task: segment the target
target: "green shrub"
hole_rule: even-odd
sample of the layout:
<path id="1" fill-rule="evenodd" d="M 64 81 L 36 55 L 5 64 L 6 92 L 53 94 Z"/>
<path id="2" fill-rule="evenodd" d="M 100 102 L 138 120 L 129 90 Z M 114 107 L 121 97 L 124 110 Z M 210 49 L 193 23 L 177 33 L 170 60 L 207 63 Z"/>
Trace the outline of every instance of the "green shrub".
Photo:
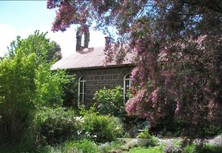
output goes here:
<path id="1" fill-rule="evenodd" d="M 203 146 L 199 147 L 197 145 L 196 149 L 198 153 L 221 153 L 222 151 L 222 145 L 217 145 L 203 144 Z"/>
<path id="2" fill-rule="evenodd" d="M 94 94 L 94 98 L 99 105 L 98 106 L 98 110 L 100 114 L 107 115 L 112 115 L 118 117 L 122 115 L 126 114 L 124 107 L 123 93 L 123 89 L 119 86 L 118 86 L 113 89 L 106 89 L 105 87 L 102 89 L 98 91 Z"/>
<path id="3" fill-rule="evenodd" d="M 94 140 L 97 142 L 109 142 L 115 140 L 119 135 L 120 137 L 122 133 L 122 129 L 121 125 L 119 125 L 115 117 L 103 116 L 96 116 L 88 115 L 90 116 L 85 116 L 84 120 L 84 124 L 86 131 L 87 136 L 93 140 Z"/>
<path id="4" fill-rule="evenodd" d="M 86 139 L 83 139 L 79 141 L 69 141 L 65 142 L 65 148 L 63 148 L 62 147 L 61 152 L 72 153 L 96 153 L 100 152 L 98 150 L 98 148 L 94 142 Z"/>
<path id="5" fill-rule="evenodd" d="M 208 123 L 204 129 L 204 134 L 207 136 L 211 137 L 216 135 L 222 132 L 221 126 L 214 123 L 210 123 L 209 125 Z"/>
<path id="6" fill-rule="evenodd" d="M 183 152 L 186 153 L 195 153 L 196 151 L 195 146 L 197 146 L 193 143 L 192 145 L 187 145 L 187 146 L 183 148 Z"/>
<path id="7" fill-rule="evenodd" d="M 150 140 L 149 144 L 147 145 L 152 146 L 157 146 L 159 143 L 159 139 L 153 136 L 152 137 Z"/>
<path id="8" fill-rule="evenodd" d="M 60 107 L 61 108 L 45 108 L 37 114 L 36 115 L 35 125 L 38 131 L 41 138 L 45 138 L 46 142 L 50 144 L 61 142 L 69 139 L 75 137 L 79 136 L 78 135 L 77 131 L 81 126 L 80 122 L 75 118 L 75 113 L 72 109 L 66 110 L 64 108 Z"/>
<path id="9" fill-rule="evenodd" d="M 80 140 L 80 141 L 76 143 L 75 147 L 79 150 L 80 150 L 84 153 L 90 153 L 88 152 L 93 153 L 97 153 L 98 152 L 98 148 L 96 146 L 94 142 L 86 139 L 82 139 L 84 140 Z"/>
<path id="10" fill-rule="evenodd" d="M 85 133 L 85 137 L 86 137 L 97 142 L 109 142 L 114 140 L 118 137 L 122 136 L 122 132 L 123 132 L 122 126 L 118 118 L 111 116 L 98 115 L 98 112 L 93 112 L 94 109 L 95 111 L 95 107 L 91 107 L 89 111 L 88 112 L 86 111 L 83 113 L 82 113 L 84 109 L 79 113 L 84 114 L 84 121 L 83 125 Z"/>
<path id="11" fill-rule="evenodd" d="M 145 128 L 144 132 L 140 132 L 137 137 L 138 138 L 147 139 L 151 139 L 152 137 L 149 133 L 149 132 L 148 128 Z"/>

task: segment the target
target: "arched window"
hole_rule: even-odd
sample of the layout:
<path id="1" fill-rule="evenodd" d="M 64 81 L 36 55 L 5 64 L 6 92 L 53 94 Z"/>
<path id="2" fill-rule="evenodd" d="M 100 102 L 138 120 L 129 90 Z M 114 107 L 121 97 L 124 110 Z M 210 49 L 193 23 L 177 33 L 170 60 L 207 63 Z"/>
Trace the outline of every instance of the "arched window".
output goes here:
<path id="1" fill-rule="evenodd" d="M 124 76 L 124 102 L 127 102 L 128 98 L 129 99 L 127 95 L 128 94 L 129 88 L 132 82 L 131 76 L 132 75 L 128 74 Z"/>
<path id="2" fill-rule="evenodd" d="M 83 76 L 79 78 L 78 85 L 78 106 L 84 105 L 85 103 L 86 89 L 86 80 L 84 76 Z"/>

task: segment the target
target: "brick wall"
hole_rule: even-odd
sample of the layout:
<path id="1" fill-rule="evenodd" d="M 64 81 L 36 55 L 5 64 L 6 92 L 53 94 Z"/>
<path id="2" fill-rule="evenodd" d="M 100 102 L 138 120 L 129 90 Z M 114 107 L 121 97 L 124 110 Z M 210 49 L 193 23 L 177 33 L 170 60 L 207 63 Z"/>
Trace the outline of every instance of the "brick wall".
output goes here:
<path id="1" fill-rule="evenodd" d="M 89 69 L 73 70 L 69 70 L 70 74 L 75 74 L 77 81 L 81 76 L 85 76 L 86 80 L 86 99 L 85 104 L 88 105 L 92 105 L 95 101 L 93 100 L 94 94 L 97 91 L 106 87 L 107 89 L 111 89 L 117 87 L 115 86 L 120 85 L 122 88 L 123 86 L 123 80 L 125 75 L 131 73 L 131 71 L 133 68 L 133 66 L 127 66 L 123 67 L 110 67 L 93 69 Z"/>

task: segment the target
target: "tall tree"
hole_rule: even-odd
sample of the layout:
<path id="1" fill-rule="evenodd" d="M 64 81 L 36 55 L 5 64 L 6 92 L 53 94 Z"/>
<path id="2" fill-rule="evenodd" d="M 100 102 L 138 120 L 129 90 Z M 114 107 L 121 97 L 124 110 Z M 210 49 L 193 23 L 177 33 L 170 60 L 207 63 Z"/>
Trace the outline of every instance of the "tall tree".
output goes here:
<path id="1" fill-rule="evenodd" d="M 205 129 L 212 125 L 207 123 L 219 123 L 215 126 L 221 126 L 221 103 L 222 99 L 221 84 L 221 79 L 222 57 L 221 53 L 222 43 L 222 1 L 220 0 L 121 0 L 96 0 L 92 1 L 86 0 L 48 0 L 47 5 L 47 9 L 59 8 L 56 14 L 56 19 L 53 23 L 52 31 L 64 31 L 72 24 L 79 24 L 85 32 L 85 25 L 90 26 L 95 25 L 94 28 L 100 30 L 109 35 L 110 43 L 105 47 L 109 57 L 114 56 L 120 61 L 124 55 L 123 50 L 136 53 L 136 57 L 134 61 L 137 66 L 132 72 L 132 78 L 134 83 L 132 89 L 138 93 L 126 103 L 126 111 L 130 114 L 135 114 L 145 118 L 155 124 L 173 111 L 175 119 L 179 120 L 184 123 L 184 130 L 183 134 L 191 138 L 205 136 Z M 115 28 L 117 33 L 112 33 L 108 30 Z M 130 48 L 122 47 L 127 43 Z M 118 39 L 113 38 L 118 35 Z"/>
<path id="2" fill-rule="evenodd" d="M 47 35 L 47 31 L 44 35 L 43 32 L 41 35 L 40 32 L 39 31 L 35 31 L 35 34 L 28 37 L 29 42 L 30 40 L 30 45 L 34 47 L 34 48 L 38 46 L 41 48 L 40 46 L 46 46 L 46 45 L 50 46 L 51 49 L 46 53 L 44 49 L 43 51 L 43 48 L 39 50 L 28 50 L 27 53 L 28 54 L 32 53 L 29 51 L 31 51 L 35 52 L 37 56 L 42 57 L 43 57 L 43 53 L 47 55 L 44 55 L 44 58 L 46 58 L 47 62 L 49 63 L 54 60 L 60 60 L 62 57 L 61 48 L 59 44 L 58 44 L 54 41 L 50 41 L 50 40 L 45 38 L 45 35 Z M 7 47 L 8 49 L 8 55 L 5 55 L 11 57 L 15 56 L 16 52 L 16 49 L 21 42 L 22 41 L 20 36 L 17 36 L 17 39 L 11 42 L 9 47 Z M 42 41 L 43 36 L 46 41 Z M 39 35 L 39 37 L 35 37 L 37 36 L 35 35 Z M 42 37 L 41 39 L 40 36 Z"/>
<path id="3" fill-rule="evenodd" d="M 35 34 L 31 35 L 26 39 L 22 39 L 17 36 L 17 40 L 12 42 L 9 48 L 9 53 L 4 57 L 0 61 L 0 116 L 2 116 L 0 124 L 0 128 L 1 130 L 0 135 L 1 139 L 0 142 L 13 142 L 17 144 L 22 143 L 29 141 L 31 143 L 37 140 L 36 137 L 37 135 L 32 131 L 36 130 L 32 127 L 33 120 L 36 112 L 43 107 L 59 105 L 60 107 L 62 103 L 63 85 L 69 82 L 64 71 L 51 72 L 50 67 L 54 61 L 48 63 L 47 58 L 49 52 L 53 49 L 54 45 L 45 37 L 46 33 L 40 33 L 39 31 L 35 31 Z"/>

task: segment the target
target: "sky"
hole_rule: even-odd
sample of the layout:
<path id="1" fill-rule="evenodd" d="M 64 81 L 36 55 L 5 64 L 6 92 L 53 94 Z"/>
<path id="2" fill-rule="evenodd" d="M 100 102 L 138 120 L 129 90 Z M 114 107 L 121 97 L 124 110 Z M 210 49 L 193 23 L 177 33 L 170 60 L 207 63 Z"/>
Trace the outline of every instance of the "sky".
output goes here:
<path id="1" fill-rule="evenodd" d="M 34 30 L 40 30 L 40 32 L 49 32 L 46 36 L 48 38 L 52 41 L 52 40 L 56 42 L 61 46 L 62 56 L 65 57 L 75 52 L 76 38 L 76 27 L 77 26 L 73 25 L 64 32 L 51 32 L 52 22 L 54 21 L 56 14 L 55 9 L 51 10 L 47 9 L 46 5 L 47 1 L 27 1 L 29 0 L 23 1 L 18 1 L 20 0 L 14 1 L 4 1 L 0 0 L 0 57 L 7 53 L 7 48 L 13 40 L 16 40 L 16 37 L 19 36 L 23 39 L 27 38 L 29 35 L 34 34 Z M 96 31 L 90 31 L 90 38 L 89 47 L 99 47 L 104 46 L 105 42 L 104 36 L 102 32 Z"/>

